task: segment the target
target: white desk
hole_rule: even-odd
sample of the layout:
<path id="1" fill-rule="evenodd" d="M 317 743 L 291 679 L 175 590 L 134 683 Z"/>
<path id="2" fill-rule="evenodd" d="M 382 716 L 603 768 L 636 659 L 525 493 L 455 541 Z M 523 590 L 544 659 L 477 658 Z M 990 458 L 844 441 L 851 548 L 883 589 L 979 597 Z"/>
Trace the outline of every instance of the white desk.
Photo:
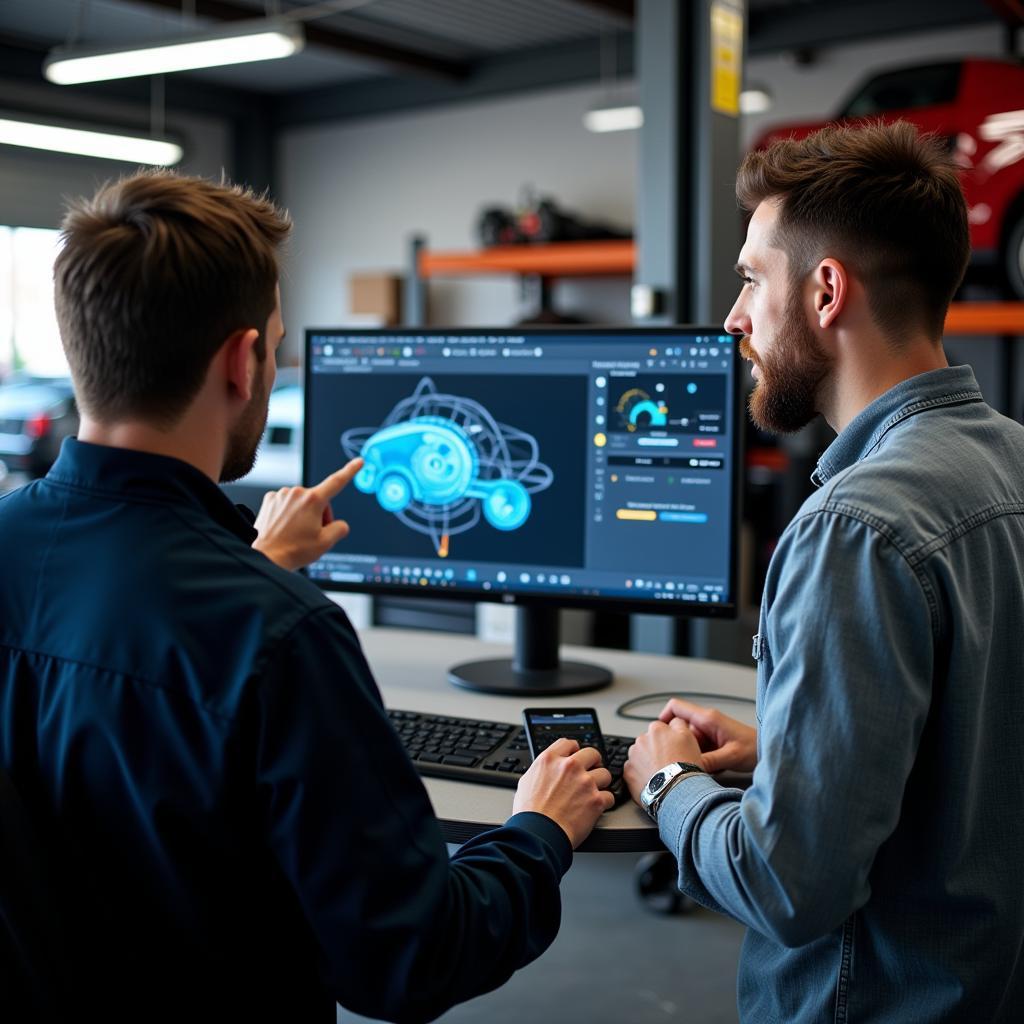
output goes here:
<path id="1" fill-rule="evenodd" d="M 508 656 L 511 650 L 463 636 L 407 630 L 374 628 L 359 632 L 365 652 L 388 708 L 484 719 L 520 724 L 522 708 L 528 706 L 584 706 L 596 708 L 604 732 L 613 735 L 635 736 L 647 728 L 643 722 L 620 717 L 615 710 L 627 700 L 656 692 L 701 691 L 736 697 L 754 698 L 756 677 L 754 669 L 710 661 L 575 647 L 562 647 L 562 657 L 602 664 L 615 674 L 613 686 L 594 693 L 557 698 L 511 697 L 482 694 L 456 688 L 446 681 L 447 669 L 457 663 L 478 658 Z M 458 844 L 505 821 L 511 815 L 514 790 L 442 779 L 423 779 L 447 841 Z M 662 849 L 656 829 L 643 811 L 630 800 L 606 814 L 580 850 L 600 852 L 642 852 Z M 754 705 L 728 702 L 722 708 L 723 712 L 754 725 Z M 645 705 L 643 712 L 655 717 L 663 702 Z"/>

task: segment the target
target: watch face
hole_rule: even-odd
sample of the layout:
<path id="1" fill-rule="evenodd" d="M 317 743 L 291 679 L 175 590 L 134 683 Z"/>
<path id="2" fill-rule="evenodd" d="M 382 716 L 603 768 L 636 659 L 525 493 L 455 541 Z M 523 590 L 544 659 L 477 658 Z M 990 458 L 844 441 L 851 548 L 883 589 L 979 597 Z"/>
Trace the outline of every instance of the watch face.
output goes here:
<path id="1" fill-rule="evenodd" d="M 653 794 L 657 793 L 664 784 L 665 782 L 665 772 L 659 772 L 650 779 L 648 786 L 649 791 Z"/>

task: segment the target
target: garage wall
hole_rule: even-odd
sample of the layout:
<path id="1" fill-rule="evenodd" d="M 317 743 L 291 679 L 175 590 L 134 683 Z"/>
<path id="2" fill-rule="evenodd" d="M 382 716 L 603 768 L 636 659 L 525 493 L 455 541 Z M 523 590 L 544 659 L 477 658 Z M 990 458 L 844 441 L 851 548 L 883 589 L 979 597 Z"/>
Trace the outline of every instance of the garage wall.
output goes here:
<path id="1" fill-rule="evenodd" d="M 347 280 L 352 271 L 404 269 L 409 234 L 422 231 L 433 247 L 467 248 L 475 243 L 473 227 L 480 209 L 486 204 L 514 205 L 524 184 L 530 184 L 583 215 L 628 227 L 632 222 L 636 187 L 636 133 L 590 134 L 582 128 L 582 113 L 603 96 L 599 88 L 588 85 L 384 117 L 299 128 L 283 133 L 278 146 L 279 196 L 290 208 L 297 224 L 284 291 L 290 351 L 297 356 L 305 325 L 357 322 L 349 311 Z M 1000 54 L 1004 43 L 999 28 L 984 26 L 826 49 L 810 66 L 798 66 L 784 53 L 749 61 L 748 82 L 767 85 L 777 100 L 772 113 L 743 120 L 742 135 L 747 142 L 770 122 L 817 117 L 834 110 L 856 82 L 872 71 L 904 62 L 965 54 Z M 122 172 L 122 165 L 4 148 L 0 155 L 0 223 L 53 227 L 59 223 L 63 195 L 89 194 L 102 180 Z M 435 323 L 503 324 L 528 314 L 532 308 L 513 279 L 432 282 L 432 316 Z M 230 169 L 230 129 L 221 119 L 168 113 L 168 127 L 182 133 L 188 146 L 182 171 L 212 175 Z M 628 281 L 614 280 L 560 283 L 554 299 L 561 310 L 587 314 L 602 322 L 620 322 L 628 316 Z M 145 120 L 147 112 L 133 106 L 88 100 L 68 91 L 65 112 L 86 119 Z M 0 80 L 5 105 L 41 103 L 39 87 Z"/>
<path id="2" fill-rule="evenodd" d="M 434 249 L 474 247 L 474 221 L 485 204 L 514 205 L 525 182 L 584 215 L 628 227 L 634 218 L 637 132 L 595 135 L 582 129 L 581 114 L 603 95 L 596 87 L 573 87 L 412 113 L 304 127 L 284 132 L 278 143 L 279 196 L 290 209 L 296 225 L 284 295 L 289 357 L 298 358 L 305 326 L 360 322 L 350 312 L 347 281 L 352 272 L 373 270 L 404 271 L 409 235 L 423 232 Z M 754 58 L 748 63 L 748 83 L 767 85 L 776 99 L 769 114 L 745 118 L 741 131 L 746 145 L 770 123 L 823 117 L 836 109 L 856 83 L 874 71 L 904 63 L 964 55 L 1001 55 L 1004 37 L 998 28 L 981 26 L 819 50 L 814 63 L 798 66 L 788 53 Z M 431 321 L 436 324 L 486 325 L 511 323 L 530 311 L 515 279 L 478 279 L 431 281 Z M 628 318 L 628 281 L 563 282 L 556 288 L 555 306 L 564 312 L 583 312 L 602 323 L 622 322 Z M 985 342 L 971 342 L 961 348 L 986 367 L 995 365 L 995 354 Z"/>
<path id="3" fill-rule="evenodd" d="M 409 237 L 415 231 L 426 235 L 432 248 L 473 248 L 475 219 L 483 205 L 515 206 L 525 183 L 581 214 L 629 228 L 633 219 L 636 167 L 636 133 L 593 134 L 583 129 L 582 114 L 602 96 L 599 89 L 574 87 L 502 100 L 471 103 L 428 111 L 298 129 L 284 133 L 279 147 L 280 193 L 296 224 L 289 277 L 284 287 L 286 325 L 297 345 L 304 325 L 351 322 L 346 283 L 354 271 L 402 269 Z M 514 280 L 435 281 L 431 285 L 431 318 L 434 323 L 478 325 L 508 323 L 528 311 Z M 628 283 L 624 280 L 559 285 L 555 303 L 563 310 L 585 309 L 604 321 L 620 322 L 628 317 Z"/>

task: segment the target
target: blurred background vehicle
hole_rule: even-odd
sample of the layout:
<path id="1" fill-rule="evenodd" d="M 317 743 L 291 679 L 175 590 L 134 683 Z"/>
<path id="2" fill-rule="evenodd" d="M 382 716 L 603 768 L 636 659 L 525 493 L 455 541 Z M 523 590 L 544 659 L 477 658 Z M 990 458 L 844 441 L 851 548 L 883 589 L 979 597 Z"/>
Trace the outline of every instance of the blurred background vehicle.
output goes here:
<path id="1" fill-rule="evenodd" d="M 253 469 L 240 483 L 249 486 L 270 489 L 301 483 L 303 390 L 300 384 L 290 382 L 290 375 L 275 385 L 269 399 L 267 423 Z"/>
<path id="2" fill-rule="evenodd" d="M 267 422 L 253 469 L 241 480 L 221 486 L 233 502 L 247 506 L 254 511 L 259 510 L 265 492 L 285 486 L 293 486 L 301 483 L 302 467 L 302 453 L 303 393 L 301 372 L 299 367 L 278 367 L 274 388 L 269 398 Z"/>
<path id="3" fill-rule="evenodd" d="M 0 478 L 10 473 L 21 473 L 31 478 L 45 475 L 57 456 L 63 439 L 77 434 L 79 417 L 70 378 L 46 378 L 14 373 L 0 387 Z"/>
<path id="4" fill-rule="evenodd" d="M 486 207 L 477 218 L 477 233 L 481 244 L 486 247 L 500 245 L 629 238 L 631 234 L 605 223 L 584 219 L 579 215 L 564 208 L 553 198 L 539 196 L 528 186 L 523 188 L 519 204 L 514 210 L 495 206 Z"/>
<path id="5" fill-rule="evenodd" d="M 1024 65 L 1012 60 L 964 59 L 902 68 L 876 74 L 861 84 L 830 121 L 795 123 L 772 128 L 754 143 L 759 149 L 782 137 L 802 138 L 829 123 L 846 123 L 868 119 L 887 121 L 904 120 L 944 138 L 962 171 L 962 182 L 969 210 L 973 268 L 995 268 L 1006 297 L 1024 300 Z"/>

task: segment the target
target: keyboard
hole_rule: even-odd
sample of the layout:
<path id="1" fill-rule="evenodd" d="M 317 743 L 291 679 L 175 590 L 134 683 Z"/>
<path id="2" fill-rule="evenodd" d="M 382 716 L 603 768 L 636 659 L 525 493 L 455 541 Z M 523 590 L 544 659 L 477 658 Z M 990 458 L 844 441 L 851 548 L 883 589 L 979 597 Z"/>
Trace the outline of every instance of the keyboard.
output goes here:
<path id="1" fill-rule="evenodd" d="M 515 788 L 531 761 L 524 728 L 507 723 L 390 709 L 388 714 L 418 772 L 422 775 L 511 788 Z M 628 797 L 628 788 L 623 784 L 622 774 L 629 746 L 634 742 L 633 738 L 603 734 L 608 760 L 606 766 L 612 774 L 611 790 L 619 803 Z"/>

